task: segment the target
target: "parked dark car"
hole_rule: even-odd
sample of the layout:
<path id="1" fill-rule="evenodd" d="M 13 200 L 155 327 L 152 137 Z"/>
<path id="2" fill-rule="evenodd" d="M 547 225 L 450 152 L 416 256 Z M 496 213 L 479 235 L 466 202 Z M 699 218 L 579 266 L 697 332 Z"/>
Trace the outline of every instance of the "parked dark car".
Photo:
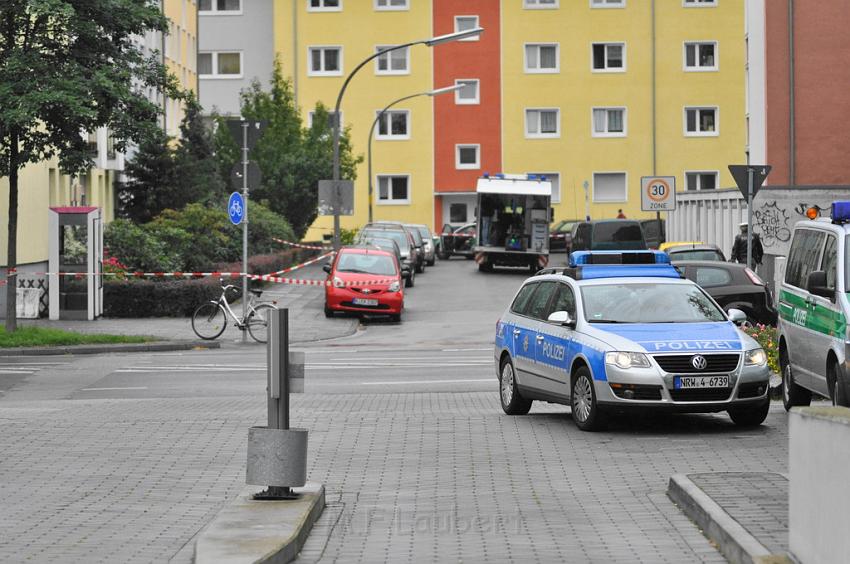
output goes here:
<path id="1" fill-rule="evenodd" d="M 406 287 L 413 287 L 415 283 L 415 275 L 418 256 L 413 243 L 413 239 L 409 232 L 400 227 L 388 226 L 368 226 L 359 232 L 358 237 L 358 243 L 371 238 L 389 238 L 396 242 L 400 250 L 402 258 L 402 266 L 408 266 L 410 273 L 406 280 Z"/>
<path id="2" fill-rule="evenodd" d="M 644 232 L 644 238 L 649 249 L 658 249 L 660 244 L 666 242 L 666 225 L 665 220 L 651 219 L 642 219 L 640 222 Z"/>
<path id="3" fill-rule="evenodd" d="M 456 255 L 465 257 L 469 259 L 474 258 L 474 248 L 477 240 L 476 223 L 469 223 L 454 229 L 450 224 L 445 224 L 443 228 L 440 240 L 439 259 L 444 260 Z"/>
<path id="4" fill-rule="evenodd" d="M 400 265 L 403 265 L 404 263 L 399 246 L 396 242 L 391 239 L 387 238 L 367 236 L 360 239 L 358 245 L 372 246 L 395 254 Z M 405 279 L 409 276 L 406 275 L 402 275 Z"/>
<path id="5" fill-rule="evenodd" d="M 424 272 L 426 264 L 426 258 L 425 245 L 421 235 L 416 227 L 396 221 L 377 221 L 368 224 L 363 228 L 386 228 L 390 229 L 399 228 L 404 230 L 409 233 L 412 239 L 412 244 L 416 254 L 415 270 L 418 274 Z"/>
<path id="6" fill-rule="evenodd" d="M 686 245 L 676 245 L 665 248 L 665 251 L 670 258 L 671 262 L 692 261 L 716 261 L 725 262 L 726 259 L 721 249 L 716 245 L 694 243 Z"/>
<path id="7" fill-rule="evenodd" d="M 714 261 L 682 261 L 675 264 L 685 277 L 697 283 L 713 297 L 723 309 L 736 308 L 744 312 L 749 323 L 754 324 L 777 325 L 777 313 L 770 290 L 757 274 L 743 264 Z"/>
<path id="8" fill-rule="evenodd" d="M 562 220 L 555 223 L 550 227 L 550 232 L 549 249 L 550 253 L 564 251 L 569 245 L 571 239 L 573 227 L 582 220 L 577 219 L 571 219 L 569 220 Z"/>
<path id="9" fill-rule="evenodd" d="M 567 248 L 567 253 L 581 250 L 594 251 L 617 250 L 647 250 L 643 229 L 640 222 L 636 220 L 613 219 L 609 220 L 582 221 L 574 226 L 570 244 Z"/>

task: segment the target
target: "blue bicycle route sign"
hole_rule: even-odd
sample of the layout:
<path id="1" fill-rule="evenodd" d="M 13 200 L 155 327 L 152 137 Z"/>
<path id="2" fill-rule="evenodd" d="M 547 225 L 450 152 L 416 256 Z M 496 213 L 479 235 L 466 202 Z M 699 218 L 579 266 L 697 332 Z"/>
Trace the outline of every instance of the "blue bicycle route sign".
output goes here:
<path id="1" fill-rule="evenodd" d="M 237 192 L 233 192 L 230 196 L 227 209 L 230 220 L 233 224 L 237 225 L 241 223 L 244 217 L 244 203 L 243 196 Z"/>

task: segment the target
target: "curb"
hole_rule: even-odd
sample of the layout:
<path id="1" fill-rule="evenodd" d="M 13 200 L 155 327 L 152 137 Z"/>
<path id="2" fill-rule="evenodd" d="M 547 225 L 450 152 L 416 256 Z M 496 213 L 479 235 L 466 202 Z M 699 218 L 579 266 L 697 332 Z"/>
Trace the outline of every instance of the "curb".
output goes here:
<path id="1" fill-rule="evenodd" d="M 74 345 L 47 347 L 25 347 L 0 349 L 0 357 L 7 356 L 25 356 L 91 354 L 130 352 L 152 352 L 203 349 L 221 349 L 221 342 L 201 341 L 155 341 L 146 343 Z"/>
<path id="2" fill-rule="evenodd" d="M 314 524 L 321 515 L 325 506 L 325 487 L 321 484 L 309 482 L 302 488 L 292 488 L 296 492 L 302 494 L 300 499 L 292 501 L 254 501 L 250 496 L 266 488 L 255 486 L 246 486 L 240 493 L 237 498 L 219 512 L 199 536 L 195 544 L 194 564 L 258 563 L 286 564 L 298 556 Z"/>
<path id="3" fill-rule="evenodd" d="M 773 554 L 765 547 L 739 523 L 684 474 L 677 474 L 670 477 L 667 493 L 668 497 L 699 527 L 705 536 L 716 544 L 721 554 L 734 564 L 771 563 L 780 564 L 793 562 L 785 555 Z"/>

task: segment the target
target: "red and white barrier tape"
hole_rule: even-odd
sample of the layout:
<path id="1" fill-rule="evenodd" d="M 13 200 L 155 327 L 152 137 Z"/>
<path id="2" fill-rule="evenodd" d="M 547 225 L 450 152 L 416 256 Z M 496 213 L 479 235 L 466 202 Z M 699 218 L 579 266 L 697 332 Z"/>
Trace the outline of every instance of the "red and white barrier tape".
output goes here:
<path id="1" fill-rule="evenodd" d="M 271 275 L 248 275 L 252 279 L 284 284 L 316 286 L 335 286 L 332 281 L 326 280 L 304 279 L 284 278 Z M 365 281 L 351 281 L 343 282 L 343 287 L 362 286 L 386 285 L 401 281 L 397 278 L 390 279 L 377 279 Z"/>
<path id="2" fill-rule="evenodd" d="M 335 251 L 332 251 L 325 254 L 300 264 L 269 274 L 269 276 L 277 276 L 291 272 L 322 261 L 335 254 Z"/>
<path id="3" fill-rule="evenodd" d="M 306 249 L 313 250 L 330 250 L 330 247 L 324 246 L 308 245 L 284 240 L 275 238 L 271 238 L 276 242 L 288 246 Z"/>

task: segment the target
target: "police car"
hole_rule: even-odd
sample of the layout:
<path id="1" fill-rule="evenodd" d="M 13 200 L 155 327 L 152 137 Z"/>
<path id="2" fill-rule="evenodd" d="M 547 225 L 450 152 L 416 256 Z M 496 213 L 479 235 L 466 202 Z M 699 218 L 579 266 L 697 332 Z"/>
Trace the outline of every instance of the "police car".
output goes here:
<path id="1" fill-rule="evenodd" d="M 700 286 L 681 277 L 665 253 L 655 251 L 613 252 L 573 252 L 569 268 L 549 268 L 526 280 L 496 325 L 495 361 L 503 410 L 510 415 L 527 414 L 534 400 L 568 404 L 577 427 L 587 431 L 603 428 L 610 412 L 638 408 L 666 409 L 685 412 L 728 412 L 734 423 L 741 426 L 760 426 L 769 411 L 767 355 L 756 342 L 735 326 L 747 318 L 742 311 L 730 309 L 728 316 Z"/>

